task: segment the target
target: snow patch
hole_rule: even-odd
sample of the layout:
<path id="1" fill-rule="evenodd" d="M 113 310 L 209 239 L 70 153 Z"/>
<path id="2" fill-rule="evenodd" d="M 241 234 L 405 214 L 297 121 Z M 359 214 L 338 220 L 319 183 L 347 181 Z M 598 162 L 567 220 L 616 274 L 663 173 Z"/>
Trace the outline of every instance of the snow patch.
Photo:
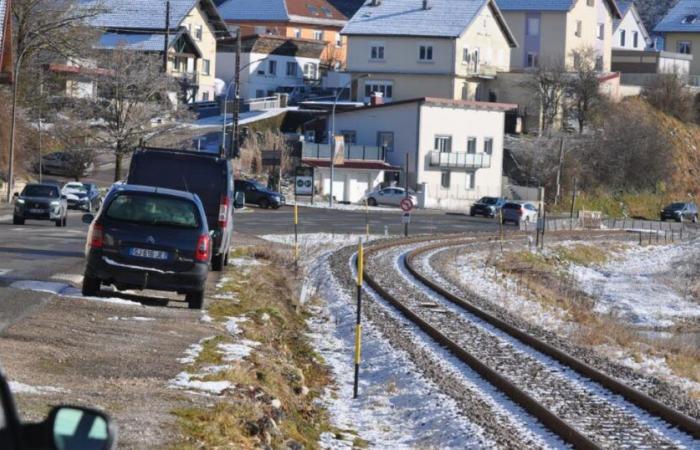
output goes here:
<path id="1" fill-rule="evenodd" d="M 108 319 L 108 320 L 113 321 L 127 321 L 148 322 L 157 320 L 155 318 L 141 317 L 137 316 L 131 317 L 124 317 L 114 316 L 109 318 Z"/>
<path id="2" fill-rule="evenodd" d="M 15 381 L 9 381 L 10 390 L 15 394 L 19 393 L 23 394 L 42 395 L 56 393 L 63 393 L 70 392 L 64 389 L 48 386 L 33 386 L 19 382 Z"/>
<path id="3" fill-rule="evenodd" d="M 244 331 L 240 329 L 239 324 L 245 322 L 249 319 L 245 317 L 227 317 L 228 320 L 225 324 L 226 329 L 230 335 L 235 336 L 240 334 Z"/>
<path id="4" fill-rule="evenodd" d="M 9 287 L 14 289 L 25 290 L 48 293 L 60 296 L 60 297 L 82 299 L 124 305 L 144 307 L 142 304 L 118 298 L 102 297 L 86 297 L 82 295 L 81 290 L 76 288 L 72 285 L 64 283 L 28 280 L 22 280 L 11 283 Z"/>
<path id="5" fill-rule="evenodd" d="M 194 379 L 199 376 L 197 375 L 190 374 L 186 372 L 180 372 L 170 383 L 170 385 L 175 388 L 199 391 L 214 395 L 222 395 L 225 391 L 233 386 L 229 381 L 202 381 Z"/>
<path id="6" fill-rule="evenodd" d="M 223 360 L 227 362 L 240 361 L 249 356 L 255 348 L 260 345 L 260 342 L 244 339 L 236 343 L 219 343 L 218 348 L 223 354 Z"/>

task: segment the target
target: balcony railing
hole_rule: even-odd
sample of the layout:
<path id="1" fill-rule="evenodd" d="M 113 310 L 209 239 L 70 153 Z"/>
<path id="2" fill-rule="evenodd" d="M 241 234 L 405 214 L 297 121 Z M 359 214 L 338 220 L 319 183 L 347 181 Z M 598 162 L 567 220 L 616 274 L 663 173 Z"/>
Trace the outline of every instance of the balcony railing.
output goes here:
<path id="1" fill-rule="evenodd" d="M 430 161 L 430 166 L 434 168 L 447 169 L 460 169 L 464 170 L 490 168 L 491 166 L 491 155 L 483 153 L 476 154 L 466 153 L 449 153 L 437 151 L 432 151 L 429 153 Z"/>
<path id="2" fill-rule="evenodd" d="M 373 146 L 369 146 L 354 144 L 346 144 L 344 154 L 346 160 L 361 160 L 384 161 L 386 154 L 384 147 Z M 329 159 L 331 154 L 331 149 L 330 144 L 320 144 L 304 142 L 302 149 L 302 158 L 325 159 Z"/>

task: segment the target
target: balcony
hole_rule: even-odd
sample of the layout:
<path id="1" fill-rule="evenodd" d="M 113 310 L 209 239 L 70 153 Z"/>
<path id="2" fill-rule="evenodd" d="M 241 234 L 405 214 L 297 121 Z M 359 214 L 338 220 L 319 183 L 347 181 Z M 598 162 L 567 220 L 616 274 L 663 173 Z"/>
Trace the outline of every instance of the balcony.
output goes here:
<path id="1" fill-rule="evenodd" d="M 437 151 L 431 151 L 429 154 L 429 163 L 431 168 L 443 169 L 472 170 L 487 168 L 491 168 L 491 155 L 483 153 L 476 154 L 466 153 L 448 153 Z"/>
<path id="2" fill-rule="evenodd" d="M 344 154 L 345 160 L 360 160 L 381 161 L 385 161 L 385 148 L 376 146 L 369 146 L 354 144 L 346 144 Z M 320 144 L 304 142 L 302 149 L 302 157 L 312 159 L 329 159 L 331 155 L 331 148 L 330 144 Z"/>

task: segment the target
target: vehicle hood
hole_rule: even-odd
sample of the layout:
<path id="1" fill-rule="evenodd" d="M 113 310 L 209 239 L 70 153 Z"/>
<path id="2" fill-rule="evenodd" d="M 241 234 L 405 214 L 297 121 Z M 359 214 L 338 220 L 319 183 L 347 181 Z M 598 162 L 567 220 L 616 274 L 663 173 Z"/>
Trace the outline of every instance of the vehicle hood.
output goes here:
<path id="1" fill-rule="evenodd" d="M 59 200 L 61 199 L 54 197 L 37 197 L 19 196 L 19 200 L 20 199 L 27 201 L 32 201 L 49 202 Z"/>

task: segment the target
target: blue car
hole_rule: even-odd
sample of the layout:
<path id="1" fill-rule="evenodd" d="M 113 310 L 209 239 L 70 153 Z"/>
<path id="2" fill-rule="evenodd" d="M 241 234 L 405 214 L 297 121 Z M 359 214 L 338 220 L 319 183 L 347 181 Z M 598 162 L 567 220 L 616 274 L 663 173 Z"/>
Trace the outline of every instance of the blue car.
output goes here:
<path id="1" fill-rule="evenodd" d="M 483 197 L 478 201 L 471 206 L 470 211 L 470 216 L 473 217 L 479 215 L 486 217 L 492 218 L 496 217 L 503 206 L 507 201 L 506 199 L 495 197 Z"/>

